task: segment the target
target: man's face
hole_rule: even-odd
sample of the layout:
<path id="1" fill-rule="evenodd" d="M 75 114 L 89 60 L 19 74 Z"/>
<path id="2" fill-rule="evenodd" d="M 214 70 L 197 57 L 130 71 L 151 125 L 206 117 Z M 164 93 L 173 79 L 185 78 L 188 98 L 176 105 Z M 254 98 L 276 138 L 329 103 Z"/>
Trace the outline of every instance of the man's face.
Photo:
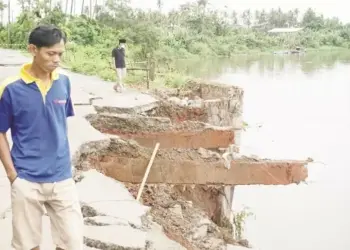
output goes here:
<path id="1" fill-rule="evenodd" d="M 121 48 L 125 48 L 125 44 L 123 43 L 121 43 L 120 46 Z"/>
<path id="2" fill-rule="evenodd" d="M 55 70 L 59 66 L 61 59 L 62 56 L 65 51 L 65 45 L 63 39 L 61 42 L 54 45 L 50 47 L 44 47 L 38 48 L 34 45 L 29 45 L 29 50 L 33 56 L 36 64 L 44 71 L 50 73 Z"/>

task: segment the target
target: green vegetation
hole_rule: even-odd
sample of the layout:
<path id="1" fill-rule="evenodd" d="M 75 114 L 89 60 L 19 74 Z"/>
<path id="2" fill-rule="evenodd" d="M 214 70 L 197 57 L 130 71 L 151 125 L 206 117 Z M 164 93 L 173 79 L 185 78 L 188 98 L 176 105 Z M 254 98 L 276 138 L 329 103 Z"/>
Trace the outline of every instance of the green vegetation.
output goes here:
<path id="1" fill-rule="evenodd" d="M 243 239 L 244 229 L 246 221 L 249 217 L 254 216 L 254 214 L 246 207 L 245 207 L 240 211 L 235 213 L 234 216 L 234 222 L 233 220 L 234 226 L 234 236 L 237 241 L 238 239 L 238 241 Z"/>
<path id="2" fill-rule="evenodd" d="M 320 49 L 326 47 L 350 48 L 350 25 L 341 23 L 337 18 L 327 19 L 310 9 L 301 17 L 297 9 L 285 13 L 278 9 L 258 11 L 252 14 L 249 9 L 240 14 L 234 12 L 209 10 L 207 0 L 199 0 L 195 3 L 182 5 L 179 9 L 166 13 L 161 12 L 162 0 L 157 0 L 159 11 L 145 11 L 131 8 L 127 0 L 106 0 L 102 6 L 98 5 L 91 6 L 94 1 L 85 1 L 89 6 L 84 6 L 80 14 L 74 14 L 74 0 L 66 0 L 67 6 L 53 5 L 54 1 L 50 0 L 17 0 L 23 11 L 16 20 L 10 23 L 8 28 L 4 25 L 0 25 L 0 44 L 24 44 L 20 48 L 24 49 L 29 31 L 36 25 L 40 23 L 51 23 L 63 28 L 69 36 L 69 42 L 64 60 L 65 64 L 74 71 L 89 74 L 96 74 L 107 80 L 112 80 L 116 77 L 110 66 L 112 48 L 117 45 L 118 38 L 126 38 L 128 42 L 127 59 L 130 67 L 141 67 L 133 62 L 145 62 L 149 58 L 155 62 L 157 74 L 154 84 L 181 85 L 185 79 L 185 73 L 175 66 L 180 59 L 231 57 L 238 53 L 264 52 L 279 49 L 293 48 L 298 45 L 307 48 Z M 285 35 L 269 35 L 266 30 L 276 27 L 306 27 L 303 31 L 293 35 L 293 39 Z M 143 81 L 144 71 L 128 76 L 129 83 Z M 0 1 L 0 13 L 3 19 L 4 11 L 7 7 L 4 1 Z"/>

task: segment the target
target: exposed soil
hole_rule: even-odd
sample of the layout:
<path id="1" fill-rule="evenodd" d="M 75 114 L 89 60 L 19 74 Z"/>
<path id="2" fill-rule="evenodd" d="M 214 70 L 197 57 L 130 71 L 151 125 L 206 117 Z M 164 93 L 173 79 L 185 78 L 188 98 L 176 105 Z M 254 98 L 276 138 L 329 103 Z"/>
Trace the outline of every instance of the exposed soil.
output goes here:
<path id="1" fill-rule="evenodd" d="M 133 158 L 149 160 L 152 154 L 153 150 L 152 148 L 148 148 L 142 147 L 134 141 L 130 140 L 112 139 L 109 147 L 104 149 L 100 151 L 98 155 L 87 157 L 86 161 L 91 162 L 99 163 L 108 162 L 108 159 L 112 158 L 116 158 L 116 156 L 123 158 Z M 222 157 L 217 153 L 210 150 L 204 149 L 193 149 L 173 148 L 168 149 L 159 149 L 157 153 L 157 159 L 165 159 L 171 161 L 177 161 L 187 159 L 192 161 L 201 162 L 223 162 Z"/>
<path id="2" fill-rule="evenodd" d="M 226 244 L 239 244 L 232 238 L 232 228 L 220 228 L 212 222 L 211 218 L 215 212 L 217 202 L 216 201 L 219 192 L 219 187 L 214 187 L 196 186 L 194 187 L 181 185 L 173 186 L 161 184 L 163 185 L 145 185 L 141 199 L 143 204 L 151 206 L 151 214 L 156 222 L 163 226 L 164 230 L 168 237 L 178 242 L 186 248 L 192 250 L 219 250 L 226 249 Z M 139 188 L 139 184 L 125 184 L 131 193 L 136 197 Z M 190 202 L 188 197 L 192 198 Z"/>
<path id="3" fill-rule="evenodd" d="M 196 107 L 180 106 L 173 103 L 167 102 L 162 102 L 159 106 L 151 110 L 146 112 L 146 115 L 153 116 L 162 117 L 166 117 L 170 118 L 171 121 L 175 123 L 179 123 L 185 121 L 199 121 L 204 122 L 208 120 L 208 114 L 205 109 L 200 108 Z"/>

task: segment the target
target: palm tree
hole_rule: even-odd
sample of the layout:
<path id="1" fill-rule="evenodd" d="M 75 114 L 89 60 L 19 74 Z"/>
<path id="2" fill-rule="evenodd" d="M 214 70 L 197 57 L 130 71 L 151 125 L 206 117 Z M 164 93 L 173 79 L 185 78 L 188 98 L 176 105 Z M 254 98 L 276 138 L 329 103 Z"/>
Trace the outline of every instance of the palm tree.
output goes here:
<path id="1" fill-rule="evenodd" d="M 72 17 L 73 13 L 73 9 L 75 5 L 75 0 L 71 0 L 71 5 L 70 14 Z"/>
<path id="2" fill-rule="evenodd" d="M 4 17 L 4 10 L 7 6 L 8 5 L 4 4 L 2 0 L 0 2 L 0 16 L 1 20 L 0 21 L 3 25 L 4 21 L 4 19 L 3 21 Z"/>
<path id="3" fill-rule="evenodd" d="M 205 9 L 207 6 L 209 2 L 209 0 L 198 0 L 197 2 L 198 6 L 203 7 Z"/>
<path id="4" fill-rule="evenodd" d="M 90 12 L 89 13 L 91 19 L 92 17 L 92 0 L 90 0 L 90 6 L 89 10 Z"/>
<path id="5" fill-rule="evenodd" d="M 84 8 L 85 2 L 86 1 L 82 0 L 81 14 L 82 16 L 84 12 Z"/>
<path id="6" fill-rule="evenodd" d="M 65 8 L 65 12 L 66 16 L 68 13 L 68 2 L 69 4 L 68 0 L 66 0 Z"/>

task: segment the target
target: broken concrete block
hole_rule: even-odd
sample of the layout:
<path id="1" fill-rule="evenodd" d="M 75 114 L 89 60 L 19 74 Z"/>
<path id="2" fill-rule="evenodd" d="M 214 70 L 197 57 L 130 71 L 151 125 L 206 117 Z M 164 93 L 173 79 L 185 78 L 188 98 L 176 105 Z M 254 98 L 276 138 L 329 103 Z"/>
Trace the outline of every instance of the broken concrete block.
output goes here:
<path id="1" fill-rule="evenodd" d="M 208 225 L 202 225 L 199 227 L 194 229 L 193 232 L 192 239 L 197 240 L 198 240 L 207 236 L 208 230 Z"/>
<path id="2" fill-rule="evenodd" d="M 146 232 L 126 226 L 110 225 L 112 226 L 85 226 L 84 233 L 84 242 L 87 246 L 92 247 L 99 249 L 114 249 L 137 250 L 141 250 L 145 249 L 146 245 Z"/>
<path id="3" fill-rule="evenodd" d="M 82 203 L 93 208 L 101 215 L 111 216 L 124 221 L 137 227 L 142 227 L 141 217 L 149 210 L 149 207 L 144 206 L 134 199 L 134 198 L 125 187 L 123 184 L 98 172 L 95 170 L 91 170 L 83 173 L 83 179 L 77 184 L 80 200 Z"/>
<path id="4" fill-rule="evenodd" d="M 169 208 L 169 211 L 177 216 L 182 219 L 183 219 L 182 208 L 180 204 L 175 204 L 174 206 Z"/>
<path id="5" fill-rule="evenodd" d="M 209 126 L 201 122 L 189 121 L 181 123 L 172 123 L 170 118 L 158 117 L 149 117 L 141 115 L 109 114 L 111 113 L 102 113 L 98 114 L 90 114 L 85 118 L 89 120 L 93 127 L 104 133 L 117 135 L 125 139 L 132 139 L 136 141 L 142 146 L 153 148 L 156 143 L 159 142 L 161 148 L 198 148 L 200 147 L 207 148 L 228 147 L 229 145 L 234 143 L 234 131 L 232 127 L 217 127 Z"/>
<path id="6" fill-rule="evenodd" d="M 148 176 L 147 183 L 192 184 L 255 185 L 261 184 L 268 185 L 287 185 L 293 183 L 299 183 L 307 178 L 307 161 L 272 160 L 264 159 L 258 160 L 245 157 L 232 160 L 229 169 L 225 167 L 224 159 L 218 157 L 215 153 L 209 158 L 203 158 L 201 153 L 196 150 L 175 148 L 172 149 L 159 149 Z M 139 146 L 136 142 L 111 139 L 111 142 L 106 150 L 100 150 L 98 158 L 89 159 L 90 156 L 85 158 L 82 163 L 90 164 L 93 168 L 102 170 L 107 175 L 121 182 L 136 183 L 141 183 L 153 151 L 153 149 Z"/>
<path id="7" fill-rule="evenodd" d="M 116 98 L 113 96 L 109 98 L 105 98 L 97 100 L 93 100 L 93 105 L 98 113 L 102 112 L 117 113 L 121 113 L 136 114 L 140 113 L 145 112 L 154 108 L 158 106 L 157 105 L 158 101 L 154 98 L 152 96 L 139 93 L 129 92 L 131 93 L 124 93 Z"/>

